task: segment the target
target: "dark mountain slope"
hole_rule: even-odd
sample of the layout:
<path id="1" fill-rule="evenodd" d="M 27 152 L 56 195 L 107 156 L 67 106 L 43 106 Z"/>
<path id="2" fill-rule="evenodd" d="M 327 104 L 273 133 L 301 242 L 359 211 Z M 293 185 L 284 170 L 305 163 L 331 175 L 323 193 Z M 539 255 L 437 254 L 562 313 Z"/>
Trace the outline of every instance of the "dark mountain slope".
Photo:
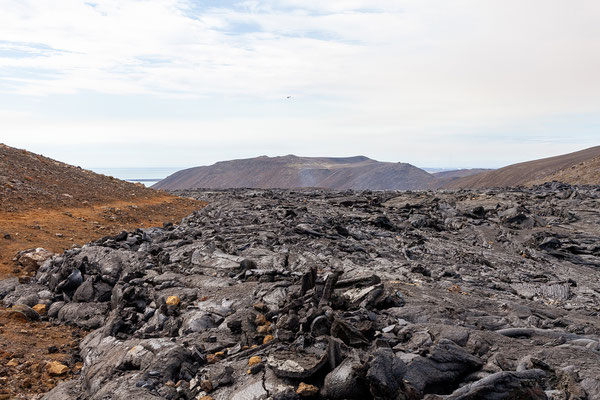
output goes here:
<path id="1" fill-rule="evenodd" d="M 536 183 L 542 183 L 554 180 L 560 180 L 562 176 L 566 174 L 569 169 L 577 169 L 581 170 L 581 175 L 585 174 L 586 162 L 598 157 L 600 157 L 600 145 L 576 152 L 558 156 L 525 162 L 511 165 L 499 169 L 470 176 L 454 180 L 445 185 L 445 188 L 455 189 L 466 188 L 501 187 L 511 187 L 522 185 L 530 185 Z M 572 173 L 569 183 L 575 184 L 588 183 L 576 179 L 578 173 Z M 595 181 L 600 182 L 600 178 Z"/>
<path id="2" fill-rule="evenodd" d="M 21 211 L 34 208 L 57 208 L 65 206 L 78 206 L 105 202 L 126 201 L 157 198 L 165 195 L 154 190 L 138 185 L 100 174 L 61 162 L 24 150 L 13 148 L 0 143 L 0 211 Z"/>
<path id="3" fill-rule="evenodd" d="M 219 162 L 213 165 L 192 168 L 180 171 L 155 184 L 154 188 L 173 190 L 191 188 L 236 188 L 240 187 L 275 188 L 320 187 L 334 189 L 342 189 L 405 190 L 431 187 L 438 180 L 430 174 L 410 164 L 381 162 L 362 156 L 344 158 L 302 157 L 289 155 L 280 157 L 263 157 Z"/>

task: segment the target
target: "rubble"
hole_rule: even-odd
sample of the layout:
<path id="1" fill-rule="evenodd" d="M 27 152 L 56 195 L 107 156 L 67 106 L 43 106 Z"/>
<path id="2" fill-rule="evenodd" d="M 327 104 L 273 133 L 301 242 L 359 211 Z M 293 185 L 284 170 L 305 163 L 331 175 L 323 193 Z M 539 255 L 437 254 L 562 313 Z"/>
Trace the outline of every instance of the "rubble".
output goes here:
<path id="1" fill-rule="evenodd" d="M 46 304 L 39 304 L 39 303 L 34 306 L 31 308 L 35 311 L 40 315 L 42 316 L 46 314 L 47 312 L 47 308 Z"/>
<path id="2" fill-rule="evenodd" d="M 308 384 L 301 382 L 298 387 L 296 391 L 297 394 L 301 397 L 312 397 L 318 394 L 319 390 L 316 386 Z"/>
<path id="3" fill-rule="evenodd" d="M 31 249 L 23 250 L 17 253 L 16 258 L 16 262 L 19 267 L 23 270 L 27 272 L 34 272 L 49 258 L 53 256 L 53 253 L 43 248 L 37 248 Z"/>
<path id="4" fill-rule="evenodd" d="M 65 365 L 61 363 L 56 361 L 51 361 L 46 367 L 47 370 L 50 376 L 58 376 L 66 374 L 69 370 L 69 368 Z"/>
<path id="5" fill-rule="evenodd" d="M 183 219 L 180 225 L 141 229 L 107 237 L 51 257 L 29 283 L 0 282 L 0 296 L 7 307 L 47 306 L 47 315 L 30 310 L 40 318 L 93 330 L 79 345 L 83 366 L 78 379 L 62 383 L 42 398 L 49 400 L 86 398 L 195 399 L 293 399 L 306 398 L 351 399 L 590 399 L 600 398 L 600 235 L 598 231 L 600 188 L 553 184 L 529 189 L 441 192 L 341 192 L 318 190 L 274 190 L 188 191 L 183 194 L 209 202 L 207 207 Z"/>

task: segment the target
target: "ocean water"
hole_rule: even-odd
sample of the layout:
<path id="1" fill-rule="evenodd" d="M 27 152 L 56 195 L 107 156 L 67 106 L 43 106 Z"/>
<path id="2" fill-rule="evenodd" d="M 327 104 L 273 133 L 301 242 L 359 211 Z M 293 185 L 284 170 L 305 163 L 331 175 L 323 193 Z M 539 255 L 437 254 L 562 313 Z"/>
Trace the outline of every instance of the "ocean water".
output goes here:
<path id="1" fill-rule="evenodd" d="M 186 167 L 137 167 L 121 168 L 116 167 L 112 168 L 88 168 L 95 172 L 131 182 L 140 182 L 146 186 L 150 186 L 172 174 Z"/>

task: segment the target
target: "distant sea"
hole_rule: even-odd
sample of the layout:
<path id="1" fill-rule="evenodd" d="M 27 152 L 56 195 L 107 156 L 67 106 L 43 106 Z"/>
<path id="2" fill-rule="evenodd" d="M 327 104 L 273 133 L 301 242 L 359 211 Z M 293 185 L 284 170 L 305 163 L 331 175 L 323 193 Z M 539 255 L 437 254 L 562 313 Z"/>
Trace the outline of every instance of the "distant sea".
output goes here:
<path id="1" fill-rule="evenodd" d="M 186 167 L 134 167 L 132 168 L 87 168 L 95 172 L 131 182 L 139 182 L 147 186 L 151 186 L 157 182 L 178 171 Z"/>

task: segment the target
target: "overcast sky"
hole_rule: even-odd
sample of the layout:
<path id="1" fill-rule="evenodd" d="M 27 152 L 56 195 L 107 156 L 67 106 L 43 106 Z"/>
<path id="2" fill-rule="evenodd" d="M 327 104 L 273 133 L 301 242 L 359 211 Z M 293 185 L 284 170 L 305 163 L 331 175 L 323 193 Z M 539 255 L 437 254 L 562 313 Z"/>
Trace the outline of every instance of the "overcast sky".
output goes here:
<path id="1" fill-rule="evenodd" d="M 264 155 L 347 156 L 360 154 L 384 161 L 402 161 L 425 167 L 491 167 L 573 151 L 600 144 L 600 0 L 437 0 L 325 0 L 226 1 L 188 0 L 0 0 L 0 142 L 85 167 L 164 166 L 184 167 L 210 164 L 220 160 Z"/>

